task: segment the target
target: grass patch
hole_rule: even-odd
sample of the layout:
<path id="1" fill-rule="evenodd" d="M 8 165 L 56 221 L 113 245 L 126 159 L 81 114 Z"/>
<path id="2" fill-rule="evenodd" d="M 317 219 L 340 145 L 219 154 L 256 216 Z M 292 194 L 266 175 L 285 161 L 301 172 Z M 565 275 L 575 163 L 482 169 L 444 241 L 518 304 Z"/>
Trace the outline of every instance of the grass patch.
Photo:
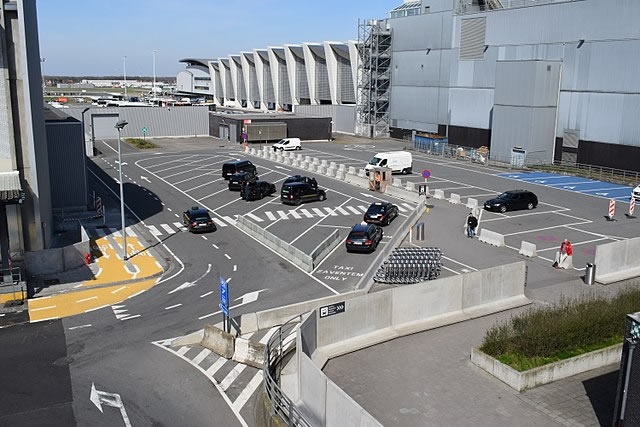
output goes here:
<path id="1" fill-rule="evenodd" d="M 148 149 L 157 148 L 158 146 L 150 141 L 139 138 L 125 138 L 126 142 L 134 146 L 139 149 Z"/>
<path id="2" fill-rule="evenodd" d="M 622 342 L 626 319 L 626 314 L 640 311 L 640 289 L 635 288 L 621 291 L 614 298 L 596 297 L 592 296 L 574 300 L 563 299 L 555 305 L 533 309 L 512 317 L 509 321 L 497 324 L 487 331 L 482 343 L 480 350 L 519 371 L 523 371 L 597 350 Z"/>

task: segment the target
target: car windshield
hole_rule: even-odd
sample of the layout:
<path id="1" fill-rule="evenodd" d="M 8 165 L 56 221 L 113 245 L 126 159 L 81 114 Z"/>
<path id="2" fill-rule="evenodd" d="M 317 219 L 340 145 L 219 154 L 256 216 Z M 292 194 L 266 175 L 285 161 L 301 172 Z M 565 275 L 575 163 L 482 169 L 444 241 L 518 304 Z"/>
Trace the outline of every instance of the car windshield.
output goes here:
<path id="1" fill-rule="evenodd" d="M 381 160 L 380 158 L 374 157 L 373 157 L 369 163 L 371 165 L 377 165 Z"/>
<path id="2" fill-rule="evenodd" d="M 512 198 L 512 194 L 507 192 L 501 194 L 496 198 L 505 200 L 510 199 Z"/>
<path id="3" fill-rule="evenodd" d="M 366 233 L 364 232 L 351 232 L 349 235 L 349 239 L 366 239 L 367 237 Z"/>
<path id="4" fill-rule="evenodd" d="M 385 205 L 371 205 L 368 210 L 368 213 L 373 214 L 383 213 L 385 210 Z"/>
<path id="5" fill-rule="evenodd" d="M 195 218 L 195 221 L 201 222 L 202 221 L 208 221 L 211 219 L 207 216 L 199 216 Z"/>

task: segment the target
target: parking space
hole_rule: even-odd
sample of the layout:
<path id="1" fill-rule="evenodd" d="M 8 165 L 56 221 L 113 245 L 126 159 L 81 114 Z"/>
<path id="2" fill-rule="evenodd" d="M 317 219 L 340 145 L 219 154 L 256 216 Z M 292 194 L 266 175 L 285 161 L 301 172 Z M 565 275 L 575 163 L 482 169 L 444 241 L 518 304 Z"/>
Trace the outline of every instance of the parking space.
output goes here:
<path id="1" fill-rule="evenodd" d="M 632 191 L 632 187 L 589 179 L 543 172 L 531 172 L 529 173 L 502 173 L 497 175 L 505 178 L 570 191 L 621 201 L 629 201 Z"/>
<path id="2" fill-rule="evenodd" d="M 207 153 L 176 155 L 158 155 L 140 160 L 135 163 L 151 175 L 161 179 L 175 190 L 186 195 L 197 205 L 210 210 L 218 227 L 223 228 L 235 225 L 236 218 L 241 215 L 306 253 L 311 253 L 316 246 L 337 230 L 341 240 L 345 239 L 352 226 L 362 221 L 364 214 L 372 202 L 382 200 L 369 192 L 340 181 L 289 166 L 282 166 L 274 162 L 227 149 L 214 149 Z M 353 289 L 368 267 L 374 254 L 348 254 L 341 243 L 311 274 L 338 291 Z M 241 200 L 240 192 L 228 190 L 228 182 L 220 176 L 223 162 L 247 158 L 256 166 L 259 179 L 276 184 L 276 193 L 256 201 Z M 319 187 L 326 191 L 327 199 L 295 206 L 284 205 L 280 200 L 281 183 L 288 177 L 296 173 L 316 178 Z M 417 205 L 396 200 L 388 200 L 398 206 L 401 215 L 384 230 L 385 234 L 381 245 L 385 244 L 405 219 L 407 215 Z M 171 233 L 173 228 L 179 229 L 181 217 L 173 224 L 164 224 L 150 227 L 151 234 Z M 327 161 L 344 161 L 337 156 L 324 155 Z"/>

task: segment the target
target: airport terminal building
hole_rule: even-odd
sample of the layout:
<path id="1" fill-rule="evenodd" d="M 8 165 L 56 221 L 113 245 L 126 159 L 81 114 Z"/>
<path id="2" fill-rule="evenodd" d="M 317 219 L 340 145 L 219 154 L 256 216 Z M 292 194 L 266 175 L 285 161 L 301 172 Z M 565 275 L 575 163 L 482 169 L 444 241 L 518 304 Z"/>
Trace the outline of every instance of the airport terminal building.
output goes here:
<path id="1" fill-rule="evenodd" d="M 369 136 L 411 137 L 416 132 L 436 133 L 447 137 L 449 143 L 469 147 L 489 146 L 491 159 L 508 161 L 514 149 L 520 149 L 533 161 L 594 164 L 628 170 L 640 170 L 640 60 L 640 2 L 633 0 L 424 0 L 404 2 L 391 10 L 387 19 L 362 21 L 359 25 L 357 41 L 309 43 L 260 49 L 207 61 L 212 94 L 217 104 L 251 110 L 291 110 L 302 105 L 305 114 L 321 108 L 323 104 L 351 106 L 355 111 L 354 133 Z"/>

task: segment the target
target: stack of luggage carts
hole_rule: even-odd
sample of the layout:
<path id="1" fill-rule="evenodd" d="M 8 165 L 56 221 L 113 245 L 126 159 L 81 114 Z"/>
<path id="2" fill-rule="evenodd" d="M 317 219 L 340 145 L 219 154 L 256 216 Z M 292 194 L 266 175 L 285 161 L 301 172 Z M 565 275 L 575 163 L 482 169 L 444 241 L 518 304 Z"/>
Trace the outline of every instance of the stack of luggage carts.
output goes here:
<path id="1" fill-rule="evenodd" d="M 429 247 L 424 248 L 396 248 L 383 263 L 374 276 L 374 281 L 378 283 L 395 284 L 412 284 L 430 280 L 437 279 L 441 272 L 442 263 L 441 258 L 443 254 L 439 248 Z"/>

